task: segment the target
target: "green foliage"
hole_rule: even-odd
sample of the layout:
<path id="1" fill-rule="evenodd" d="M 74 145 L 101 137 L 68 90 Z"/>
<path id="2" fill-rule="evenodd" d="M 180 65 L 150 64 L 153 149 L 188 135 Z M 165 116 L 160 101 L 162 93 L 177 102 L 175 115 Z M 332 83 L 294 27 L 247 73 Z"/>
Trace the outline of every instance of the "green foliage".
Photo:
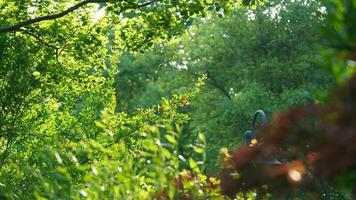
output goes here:
<path id="1" fill-rule="evenodd" d="M 333 81 L 319 69 L 315 63 L 321 56 L 317 49 L 332 44 L 333 49 L 324 52 L 335 66 L 325 64 L 326 68 L 343 81 L 346 76 L 337 63 L 332 59 L 337 45 L 353 49 L 349 44 L 354 38 L 350 36 L 344 37 L 343 32 L 351 33 L 355 31 L 342 25 L 343 19 L 355 17 L 349 12 L 343 12 L 350 7 L 333 4 L 338 17 L 331 20 L 334 27 L 325 25 L 321 5 L 315 1 L 274 1 L 200 0 L 187 1 L 169 0 L 152 1 L 136 0 L 129 1 L 109 0 L 56 0 L 6 0 L 0 2 L 0 198 L 17 199 L 227 199 L 220 192 L 218 179 L 205 175 L 217 173 L 219 163 L 219 151 L 221 147 L 232 147 L 241 143 L 242 134 L 250 125 L 246 123 L 256 109 L 264 109 L 269 114 L 296 105 L 316 101 L 315 92 L 326 88 Z M 343 38 L 341 43 L 325 40 L 317 30 L 323 25 L 330 33 Z M 255 192 L 239 194 L 238 199 L 255 199 Z M 350 75 L 354 65 L 351 59 L 348 63 Z"/>
<path id="2" fill-rule="evenodd" d="M 120 58 L 126 62 L 121 62 L 118 66 L 119 89 L 125 92 L 117 98 L 125 103 L 120 105 L 122 111 L 134 112 L 134 107 L 148 106 L 155 102 L 150 97 L 168 97 L 173 93 L 187 89 L 194 78 L 203 74 L 207 74 L 207 83 L 199 97 L 195 98 L 183 111 L 188 113 L 192 119 L 185 129 L 187 147 L 199 132 L 207 133 L 207 169 L 211 174 L 219 168 L 219 151 L 222 146 L 231 147 L 241 143 L 244 133 L 250 126 L 249 122 L 254 112 L 259 109 L 263 109 L 269 115 L 292 106 L 318 101 L 317 92 L 325 90 L 328 86 L 333 84 L 332 78 L 317 66 L 322 55 L 318 49 L 330 43 L 324 39 L 320 30 L 324 23 L 324 16 L 320 9 L 320 3 L 311 0 L 305 3 L 288 1 L 268 1 L 254 9 L 239 8 L 224 17 L 211 14 L 204 18 L 197 18 L 193 24 L 182 37 L 172 40 L 167 46 L 158 46 L 153 50 L 143 54 L 125 55 Z M 186 146 L 183 151 L 188 151 Z"/>
<path id="3" fill-rule="evenodd" d="M 178 153 L 175 149 L 180 144 L 178 131 L 174 124 L 181 125 L 189 120 L 188 116 L 177 111 L 182 104 L 198 92 L 195 87 L 165 99 L 154 101 L 157 105 L 141 109 L 134 114 L 116 112 L 116 101 L 117 91 L 115 87 L 117 71 L 115 65 L 120 54 L 126 51 L 131 52 L 142 51 L 179 34 L 189 26 L 192 17 L 204 15 L 208 10 L 230 9 L 234 1 L 114 1 L 51 1 L 45 0 L 31 1 L 27 0 L 15 1 L 0 1 L 0 159 L 0 195 L 10 199 L 110 199 L 114 198 L 137 199 L 150 199 L 163 190 L 172 199 L 178 190 L 173 183 L 181 169 L 189 167 L 182 162 L 190 158 L 178 159 Z M 200 149 L 203 143 L 198 141 L 191 146 L 197 149 L 194 158 L 200 169 L 202 164 L 199 159 L 205 153 Z M 201 181 L 195 180 L 194 187 L 199 188 Z M 81 4 L 66 14 L 66 10 Z M 206 195 L 205 191 L 196 195 Z"/>
<path id="4" fill-rule="evenodd" d="M 332 74 L 337 83 L 340 84 L 344 83 L 351 77 L 356 73 L 355 68 L 355 59 L 356 39 L 355 37 L 356 33 L 356 29 L 354 25 L 356 18 L 355 9 L 356 11 L 356 5 L 354 1 L 326 1 L 325 4 L 328 14 L 327 19 L 329 23 L 324 27 L 324 32 L 331 42 L 331 48 L 325 49 L 323 51 L 324 55 L 322 63 L 322 67 Z"/>
<path id="5" fill-rule="evenodd" d="M 354 199 L 356 195 L 355 190 L 355 169 L 356 163 L 354 157 L 355 149 L 352 141 L 356 141 L 355 128 L 356 120 L 354 116 L 356 98 L 355 94 L 356 88 L 356 77 L 353 69 L 355 58 L 354 38 L 355 1 L 351 0 L 347 1 L 326 1 L 325 8 L 327 13 L 326 24 L 323 30 L 327 30 L 326 36 L 331 42 L 329 48 L 323 50 L 323 67 L 329 71 L 338 85 L 334 86 L 332 90 L 324 92 L 328 94 L 323 104 L 310 104 L 306 106 L 298 106 L 276 114 L 272 122 L 264 126 L 263 130 L 264 134 L 259 144 L 251 144 L 242 146 L 233 151 L 232 155 L 226 153 L 222 173 L 222 189 L 224 194 L 231 195 L 249 190 L 272 193 L 272 197 L 282 198 L 323 199 Z M 262 165 L 261 161 L 268 160 L 272 158 L 277 158 L 282 162 L 276 165 Z M 239 175 L 236 179 L 235 173 Z"/>
<path id="6" fill-rule="evenodd" d="M 7 164 L 3 166 L 1 175 L 1 193 L 10 199 L 24 199 L 28 198 L 45 199 L 79 199 L 83 198 L 96 199 L 112 199 L 118 197 L 128 199 L 151 199 L 156 196 L 167 195 L 170 199 L 181 194 L 175 182 L 186 163 L 197 175 L 200 171 L 201 162 L 192 158 L 185 158 L 179 154 L 178 148 L 181 129 L 178 124 L 186 123 L 189 118 L 185 114 L 181 114 L 175 111 L 181 104 L 182 99 L 187 99 L 197 94 L 199 91 L 204 79 L 200 79 L 196 85 L 196 89 L 188 93 L 175 95 L 169 100 L 164 98 L 161 104 L 147 109 L 141 109 L 136 115 L 130 116 L 124 113 L 115 113 L 114 108 L 115 97 L 109 101 L 102 101 L 109 98 L 103 94 L 97 94 L 93 91 L 77 103 L 69 114 L 64 102 L 58 103 L 53 97 L 47 98 L 45 104 L 29 113 L 27 119 L 32 121 L 31 115 L 36 111 L 37 116 L 41 113 L 47 114 L 45 120 L 36 121 L 31 134 L 18 139 L 11 150 L 11 154 L 7 157 Z M 219 195 L 208 188 L 200 188 L 200 184 L 208 184 L 198 178 L 194 178 L 186 183 L 192 186 L 180 189 L 184 192 L 195 189 L 201 192 L 192 194 L 198 199 L 204 198 L 208 195 Z M 196 158 L 203 159 L 205 138 L 202 134 L 199 141 L 191 147 L 195 149 Z"/>

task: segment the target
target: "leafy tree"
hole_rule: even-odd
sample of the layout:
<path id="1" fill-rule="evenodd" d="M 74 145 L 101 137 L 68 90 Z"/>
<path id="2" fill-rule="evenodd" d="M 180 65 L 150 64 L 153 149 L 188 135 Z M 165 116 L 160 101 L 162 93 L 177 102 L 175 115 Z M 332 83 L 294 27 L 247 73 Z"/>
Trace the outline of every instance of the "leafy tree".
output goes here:
<path id="1" fill-rule="evenodd" d="M 145 110 L 134 116 L 129 116 L 124 113 L 115 113 L 115 79 L 116 69 L 112 66 L 123 51 L 141 51 L 181 33 L 189 25 L 192 16 L 204 15 L 207 10 L 230 9 L 237 2 L 231 1 L 146 1 L 136 0 L 132 1 L 104 0 L 62 1 L 25 0 L 21 1 L 9 1 L 0 1 L 0 99 L 0 132 L 0 174 L 1 180 L 0 193 L 10 199 L 75 199 L 87 197 L 94 199 L 118 197 L 137 198 L 149 198 L 160 190 L 171 188 L 169 180 L 176 178 L 179 169 L 176 168 L 178 161 L 177 155 L 171 156 L 172 160 L 161 157 L 157 163 L 150 165 L 157 170 L 142 173 L 139 162 L 144 160 L 143 156 L 154 155 L 151 151 L 143 152 L 146 143 L 139 136 L 147 127 L 170 126 L 187 121 L 187 117 L 175 111 L 178 104 L 166 99 L 160 106 Z M 120 173 L 110 175 L 111 167 L 117 168 L 124 164 L 128 164 L 123 170 L 132 170 L 124 177 L 119 176 L 111 182 L 106 182 L 108 178 L 114 177 Z M 134 183 L 140 178 L 147 187 L 142 188 Z M 149 136 L 151 143 L 160 141 L 161 137 Z M 169 174 L 158 174 L 166 169 L 157 166 L 170 167 Z M 175 102 L 182 98 L 189 98 L 182 94 L 177 96 Z M 119 183 L 127 183 L 127 187 L 121 187 Z M 102 179 L 97 177 L 98 170 Z M 161 149 L 160 153 L 169 151 Z M 169 193 L 171 198 L 175 191 Z M 161 143 L 167 143 L 164 138 Z M 164 181 L 155 175 L 163 177 Z M 109 185 L 100 185 L 105 182 Z"/>
<path id="2" fill-rule="evenodd" d="M 183 36 L 172 41 L 165 47 L 158 47 L 154 50 L 143 54 L 129 55 L 120 58 L 128 62 L 118 64 L 119 77 L 127 76 L 129 84 L 135 84 L 135 87 L 127 87 L 125 93 L 118 98 L 132 106 L 122 105 L 122 110 L 134 111 L 134 107 L 147 106 L 153 103 L 146 97 L 151 95 L 167 97 L 171 94 L 189 87 L 191 81 L 203 74 L 207 74 L 207 84 L 203 93 L 193 100 L 185 110 L 192 118 L 182 139 L 189 143 L 194 140 L 199 132 L 207 133 L 207 158 L 208 171 L 212 173 L 219 168 L 219 151 L 222 146 L 231 147 L 241 143 L 242 135 L 249 127 L 249 121 L 253 112 L 259 109 L 263 109 L 269 114 L 296 105 L 309 103 L 317 100 L 316 92 L 324 90 L 333 82 L 317 65 L 321 55 L 317 49 L 328 44 L 320 32 L 323 23 L 324 15 L 320 10 L 321 4 L 312 0 L 305 3 L 288 1 L 270 1 L 260 5 L 255 9 L 240 8 L 224 17 L 219 17 L 213 14 L 205 18 L 196 18 L 194 24 Z M 124 94 L 129 94 L 134 91 L 130 97 L 125 99 Z M 128 85 L 121 82 L 121 90 Z M 131 70 L 131 75 L 126 75 L 127 68 Z"/>
<path id="3" fill-rule="evenodd" d="M 276 114 L 273 121 L 262 129 L 264 133 L 260 143 L 248 144 L 239 148 L 231 156 L 226 153 L 222 184 L 224 193 L 234 196 L 238 192 L 246 190 L 258 190 L 261 194 L 266 192 L 286 198 L 295 190 L 309 191 L 305 198 L 326 199 L 353 199 L 355 195 L 355 166 L 356 162 L 353 155 L 356 149 L 354 143 L 356 141 L 354 112 L 355 108 L 355 71 L 350 67 L 355 60 L 353 56 L 355 50 L 353 33 L 354 27 L 351 22 L 355 20 L 355 4 L 351 1 L 335 1 L 326 3 L 328 23 L 325 27 L 326 33 L 332 44 L 329 49 L 325 50 L 323 67 L 333 74 L 337 87 L 329 92 L 324 104 L 313 104 L 291 108 L 283 112 Z M 276 165 L 258 165 L 258 162 L 269 160 L 275 156 L 283 162 Z M 345 190 L 345 193 L 332 192 L 331 186 Z M 339 35 L 339 30 L 345 30 L 344 34 Z"/>
<path id="4" fill-rule="evenodd" d="M 331 23 L 325 25 L 321 3 L 313 1 L 273 1 L 201 0 L 186 1 L 168 0 L 83 0 L 79 1 L 19 0 L 0 1 L 0 194 L 0 198 L 13 199 L 230 199 L 220 192 L 220 180 L 203 174 L 214 174 L 219 164 L 218 150 L 223 146 L 232 147 L 241 143 L 241 134 L 247 128 L 250 112 L 264 107 L 269 114 L 291 106 L 317 101 L 316 91 L 324 89 L 334 82 L 318 68 L 315 62 L 319 58 L 329 58 L 325 66 L 336 78 L 337 84 L 345 81 L 353 72 L 353 44 L 352 29 L 346 19 L 352 18 L 353 4 L 331 3 L 338 14 L 326 16 Z M 335 40 L 327 41 L 317 31 L 320 26 L 324 27 Z M 316 49 L 330 44 L 332 48 L 321 56 Z M 256 198 L 253 191 L 248 191 L 235 198 Z M 349 66 L 347 72 L 338 69 L 345 64 Z M 350 180 L 345 178 L 354 172 L 347 171 L 341 180 Z M 240 7 L 241 3 L 250 7 Z"/>

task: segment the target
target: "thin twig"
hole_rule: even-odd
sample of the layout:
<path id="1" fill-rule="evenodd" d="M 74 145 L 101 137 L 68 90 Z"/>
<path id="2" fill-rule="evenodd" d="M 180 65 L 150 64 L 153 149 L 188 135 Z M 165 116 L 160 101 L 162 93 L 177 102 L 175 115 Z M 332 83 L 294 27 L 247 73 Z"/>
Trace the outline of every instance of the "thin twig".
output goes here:
<path id="1" fill-rule="evenodd" d="M 42 44 L 48 47 L 52 48 L 56 50 L 60 48 L 56 46 L 45 41 L 37 35 L 24 28 L 20 28 L 19 30 L 33 37 L 37 40 Z"/>
<path id="2" fill-rule="evenodd" d="M 59 66 L 63 68 L 61 62 L 59 61 L 59 57 L 61 52 L 59 47 L 45 41 L 39 36 L 32 32 L 22 27 L 22 28 L 18 29 L 28 35 L 32 36 L 33 37 L 42 44 L 50 48 L 54 49 L 56 58 L 56 61 Z"/>

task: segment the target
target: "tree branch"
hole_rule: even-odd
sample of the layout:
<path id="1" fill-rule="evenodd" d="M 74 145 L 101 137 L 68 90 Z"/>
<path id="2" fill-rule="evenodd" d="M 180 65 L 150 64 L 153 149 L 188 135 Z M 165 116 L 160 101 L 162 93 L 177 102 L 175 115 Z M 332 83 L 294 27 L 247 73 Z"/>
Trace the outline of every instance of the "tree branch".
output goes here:
<path id="1" fill-rule="evenodd" d="M 211 80 L 210 82 L 213 86 L 219 90 L 230 100 L 232 99 L 228 91 L 226 91 L 224 87 L 218 84 L 217 80 L 212 76 L 211 75 L 209 71 L 207 69 L 206 74 L 207 74 L 207 78 Z"/>
<path id="2" fill-rule="evenodd" d="M 7 133 L 6 137 L 7 141 L 4 152 L 3 152 L 1 156 L 2 156 L 0 164 L 0 173 L 4 165 L 9 154 L 9 150 L 12 142 L 15 136 L 13 134 L 13 130 L 8 130 Z M 13 121 L 12 122 L 10 127 L 14 127 L 16 124 L 16 123 L 20 117 L 21 111 L 19 111 L 16 115 L 15 113 L 15 117 Z M 20 110 L 21 105 L 23 105 L 24 101 L 23 101 L 18 104 L 15 110 Z"/>
<path id="3" fill-rule="evenodd" d="M 0 28 L 0 33 L 10 32 L 13 31 L 17 31 L 21 28 L 29 25 L 43 21 L 55 19 L 60 18 L 80 8 L 81 7 L 86 5 L 90 3 L 103 3 L 111 1 L 109 0 L 85 0 L 59 13 L 40 17 L 27 20 L 16 24 L 11 26 L 5 27 Z"/>
<path id="4" fill-rule="evenodd" d="M 45 41 L 37 35 L 34 33 L 33 33 L 26 29 L 21 27 L 19 30 L 30 36 L 34 37 L 40 44 L 41 42 L 41 44 L 53 49 L 55 51 L 56 59 L 57 64 L 61 67 L 62 67 L 62 65 L 60 61 L 59 62 L 59 57 L 61 52 L 59 47 L 56 46 Z"/>
<path id="5" fill-rule="evenodd" d="M 21 29 L 23 27 L 33 24 L 43 21 L 51 20 L 55 19 L 60 18 L 80 8 L 81 7 L 91 3 L 106 3 L 111 1 L 113 0 L 85 0 L 59 13 L 40 17 L 31 19 L 21 22 L 18 23 L 14 25 L 6 27 L 0 27 L 0 33 L 4 33 L 13 31 L 17 31 Z M 152 0 L 150 1 L 144 2 L 136 6 L 131 8 L 135 8 L 137 9 L 142 7 L 147 6 L 159 0 Z M 124 9 L 119 12 L 122 12 L 129 8 L 124 8 Z"/>
<path id="6" fill-rule="evenodd" d="M 42 39 L 37 35 L 24 28 L 19 28 L 20 31 L 24 32 L 24 33 L 33 37 L 42 44 L 48 47 L 55 49 L 59 49 L 60 48 L 56 46 L 47 42 Z"/>
<path id="7" fill-rule="evenodd" d="M 2 156 L 0 163 L 0 172 L 5 163 L 6 159 L 7 158 L 9 149 L 11 144 L 12 138 L 13 137 L 9 137 L 8 139 L 7 137 L 7 141 L 6 144 L 5 149 L 1 156 Z"/>
<path id="8" fill-rule="evenodd" d="M 120 10 L 115 12 L 114 10 L 114 13 L 118 15 L 119 15 L 123 12 L 128 9 L 139 9 L 139 8 L 147 6 L 154 3 L 155 2 L 159 1 L 157 0 L 150 0 L 152 1 L 147 1 L 137 5 L 134 7 L 130 7 L 124 8 Z"/>

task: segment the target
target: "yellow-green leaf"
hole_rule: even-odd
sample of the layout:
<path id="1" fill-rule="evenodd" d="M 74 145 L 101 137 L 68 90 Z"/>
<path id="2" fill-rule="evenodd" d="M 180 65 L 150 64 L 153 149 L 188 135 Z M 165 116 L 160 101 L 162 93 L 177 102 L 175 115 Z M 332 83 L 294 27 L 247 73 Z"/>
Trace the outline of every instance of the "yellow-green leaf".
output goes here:
<path id="1" fill-rule="evenodd" d="M 200 171 L 197 163 L 191 158 L 189 158 L 189 165 L 192 170 L 197 173 L 201 172 Z"/>
<path id="2" fill-rule="evenodd" d="M 169 142 L 173 144 L 176 144 L 177 142 L 175 138 L 171 135 L 165 135 L 165 137 L 167 140 Z"/>
<path id="3" fill-rule="evenodd" d="M 200 147 L 194 147 L 194 151 L 197 153 L 202 154 L 204 151 L 204 149 Z"/>

